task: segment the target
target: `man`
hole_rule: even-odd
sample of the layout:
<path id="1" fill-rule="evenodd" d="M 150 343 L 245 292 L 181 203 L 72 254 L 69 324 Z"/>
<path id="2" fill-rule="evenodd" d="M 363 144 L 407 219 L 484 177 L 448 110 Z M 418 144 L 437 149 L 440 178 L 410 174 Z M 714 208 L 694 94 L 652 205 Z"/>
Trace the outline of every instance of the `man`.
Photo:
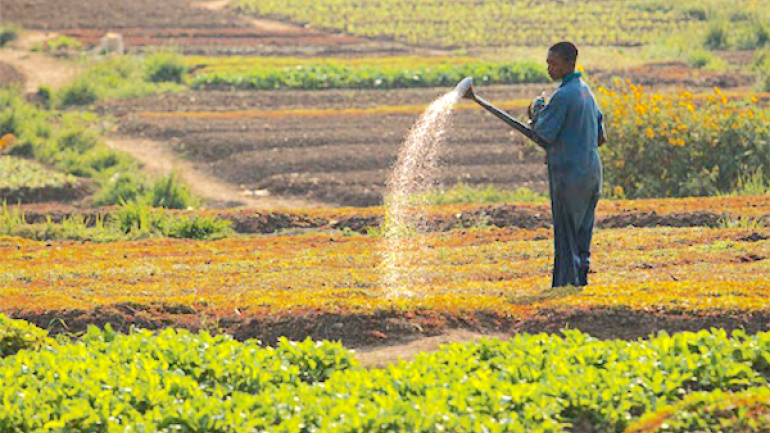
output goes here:
<path id="1" fill-rule="evenodd" d="M 560 42 L 550 47 L 547 59 L 548 73 L 552 80 L 561 80 L 561 84 L 546 105 L 535 104 L 530 110 L 533 131 L 547 152 L 548 175 L 554 230 L 554 243 L 555 255 L 552 286 L 586 286 L 589 269 L 590 247 L 596 206 L 601 193 L 602 177 L 602 167 L 598 149 L 606 140 L 602 119 L 602 114 L 590 89 L 581 78 L 581 72 L 575 72 L 578 49 L 571 42 Z"/>

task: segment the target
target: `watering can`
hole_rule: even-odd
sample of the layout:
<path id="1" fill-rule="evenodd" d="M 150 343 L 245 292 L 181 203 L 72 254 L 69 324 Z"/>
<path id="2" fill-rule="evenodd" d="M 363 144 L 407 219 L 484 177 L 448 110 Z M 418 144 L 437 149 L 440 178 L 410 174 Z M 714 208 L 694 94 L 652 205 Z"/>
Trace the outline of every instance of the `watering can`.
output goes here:
<path id="1" fill-rule="evenodd" d="M 474 91 L 473 86 L 473 77 L 466 77 L 458 83 L 455 89 L 463 98 L 470 99 L 474 101 L 506 123 L 510 126 L 541 147 L 545 147 L 547 144 L 540 137 L 536 135 L 530 127 L 511 116 L 507 113 L 497 108 L 487 101 L 477 96 Z"/>

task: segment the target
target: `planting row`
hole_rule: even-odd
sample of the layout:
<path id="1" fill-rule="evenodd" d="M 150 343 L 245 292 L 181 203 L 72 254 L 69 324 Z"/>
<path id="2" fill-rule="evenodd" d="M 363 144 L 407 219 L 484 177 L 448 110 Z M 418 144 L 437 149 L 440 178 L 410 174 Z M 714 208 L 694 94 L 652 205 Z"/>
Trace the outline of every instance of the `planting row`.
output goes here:
<path id="1" fill-rule="evenodd" d="M 565 331 L 564 337 L 522 334 L 505 341 L 487 339 L 473 344 L 451 344 L 432 354 L 420 354 L 414 361 L 372 370 L 360 369 L 351 352 L 336 343 L 292 342 L 282 339 L 274 349 L 251 340 L 240 343 L 228 337 L 169 330 L 156 334 L 140 330 L 124 336 L 107 327 L 103 332 L 91 327 L 79 342 L 69 343 L 62 340 L 34 351 L 23 350 L 0 361 L 0 432 L 64 431 L 79 432 L 140 430 L 145 431 L 237 432 L 250 431 L 303 432 L 432 432 L 453 431 L 476 432 L 565 432 L 580 429 L 609 432 L 636 431 L 711 431 L 766 431 L 768 400 L 766 373 L 770 370 L 770 335 L 719 331 L 652 336 L 648 341 L 600 341 L 578 331 Z"/>
<path id="2" fill-rule="evenodd" d="M 116 324 L 139 323 L 156 328 L 175 323 L 196 328 L 212 321 L 239 335 L 273 335 L 281 329 L 285 332 L 333 335 L 362 340 L 372 337 L 337 325 L 304 328 L 299 322 L 321 314 L 339 317 L 339 323 L 359 317 L 362 322 L 395 316 L 408 318 L 392 323 L 394 331 L 440 326 L 464 320 L 477 326 L 480 315 L 512 323 L 583 312 L 617 311 L 622 315 L 676 316 L 684 320 L 710 317 L 718 323 L 725 320 L 754 321 L 769 313 L 766 300 L 770 293 L 770 232 L 765 228 L 710 229 L 706 228 L 607 229 L 596 232 L 588 287 L 580 290 L 548 290 L 552 260 L 551 229 L 529 230 L 486 228 L 420 235 L 408 241 L 399 270 L 410 279 L 405 287 L 390 286 L 382 262 L 389 251 L 387 242 L 379 236 L 360 236 L 350 231 L 337 234 L 288 235 L 200 241 L 163 239 L 97 244 L 42 242 L 6 237 L 0 243 L 5 268 L 0 278 L 0 303 L 3 312 L 14 312 L 43 324 L 63 315 L 73 324 L 107 320 Z M 265 325 L 288 319 L 286 328 Z"/>

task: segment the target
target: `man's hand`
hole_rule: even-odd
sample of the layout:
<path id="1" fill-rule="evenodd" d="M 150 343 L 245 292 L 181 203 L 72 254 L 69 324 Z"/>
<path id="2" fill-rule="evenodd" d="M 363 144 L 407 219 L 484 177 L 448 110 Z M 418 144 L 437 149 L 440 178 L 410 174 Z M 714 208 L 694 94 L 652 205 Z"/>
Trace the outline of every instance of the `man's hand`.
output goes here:
<path id="1" fill-rule="evenodd" d="M 534 123 L 538 116 L 545 106 L 545 91 L 540 96 L 534 99 L 529 105 L 528 109 L 528 113 L 530 120 Z"/>

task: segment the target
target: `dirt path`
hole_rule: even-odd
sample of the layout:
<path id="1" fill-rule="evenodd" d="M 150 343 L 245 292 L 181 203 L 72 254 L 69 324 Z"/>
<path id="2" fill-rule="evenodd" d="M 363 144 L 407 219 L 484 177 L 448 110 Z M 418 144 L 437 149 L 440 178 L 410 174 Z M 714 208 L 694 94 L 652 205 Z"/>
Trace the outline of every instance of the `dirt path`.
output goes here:
<path id="1" fill-rule="evenodd" d="M 241 15 L 243 19 L 247 20 L 249 22 L 257 29 L 264 32 L 287 33 L 300 33 L 306 31 L 303 27 L 296 25 L 273 20 L 250 17 L 245 15 Z M 203 1 L 192 2 L 192 7 L 216 12 L 225 10 L 231 2 L 231 0 L 205 0 Z"/>
<path id="2" fill-rule="evenodd" d="M 28 31 L 24 30 L 19 35 L 19 39 L 12 43 L 10 47 L 0 49 L 0 61 L 10 64 L 20 71 L 25 77 L 24 91 L 28 93 L 37 92 L 41 85 L 47 85 L 55 89 L 60 87 L 76 79 L 79 70 L 76 63 L 52 57 L 46 54 L 34 52 L 30 52 L 30 48 L 36 43 L 40 43 L 51 37 L 56 37 L 56 34 L 46 34 L 42 32 Z"/>
<path id="3" fill-rule="evenodd" d="M 275 197 L 266 195 L 264 191 L 251 191 L 240 189 L 231 184 L 220 181 L 199 169 L 191 162 L 182 158 L 175 153 L 168 143 L 130 137 L 107 137 L 107 145 L 111 148 L 128 153 L 140 162 L 147 173 L 156 178 L 170 173 L 175 170 L 195 194 L 203 198 L 209 207 L 225 207 L 242 206 L 263 209 L 320 208 L 329 206 L 322 203 L 296 198 Z"/>
<path id="4" fill-rule="evenodd" d="M 357 349 L 356 354 L 356 358 L 364 367 L 373 368 L 383 368 L 389 364 L 404 360 L 408 361 L 413 359 L 416 355 L 423 352 L 428 353 L 438 351 L 441 345 L 453 343 L 467 343 L 477 341 L 483 338 L 492 338 L 507 339 L 511 336 L 504 334 L 484 334 L 461 329 L 455 329 L 438 336 L 426 337 L 415 340 L 408 343 L 390 346 L 385 346 L 369 349 Z"/>

